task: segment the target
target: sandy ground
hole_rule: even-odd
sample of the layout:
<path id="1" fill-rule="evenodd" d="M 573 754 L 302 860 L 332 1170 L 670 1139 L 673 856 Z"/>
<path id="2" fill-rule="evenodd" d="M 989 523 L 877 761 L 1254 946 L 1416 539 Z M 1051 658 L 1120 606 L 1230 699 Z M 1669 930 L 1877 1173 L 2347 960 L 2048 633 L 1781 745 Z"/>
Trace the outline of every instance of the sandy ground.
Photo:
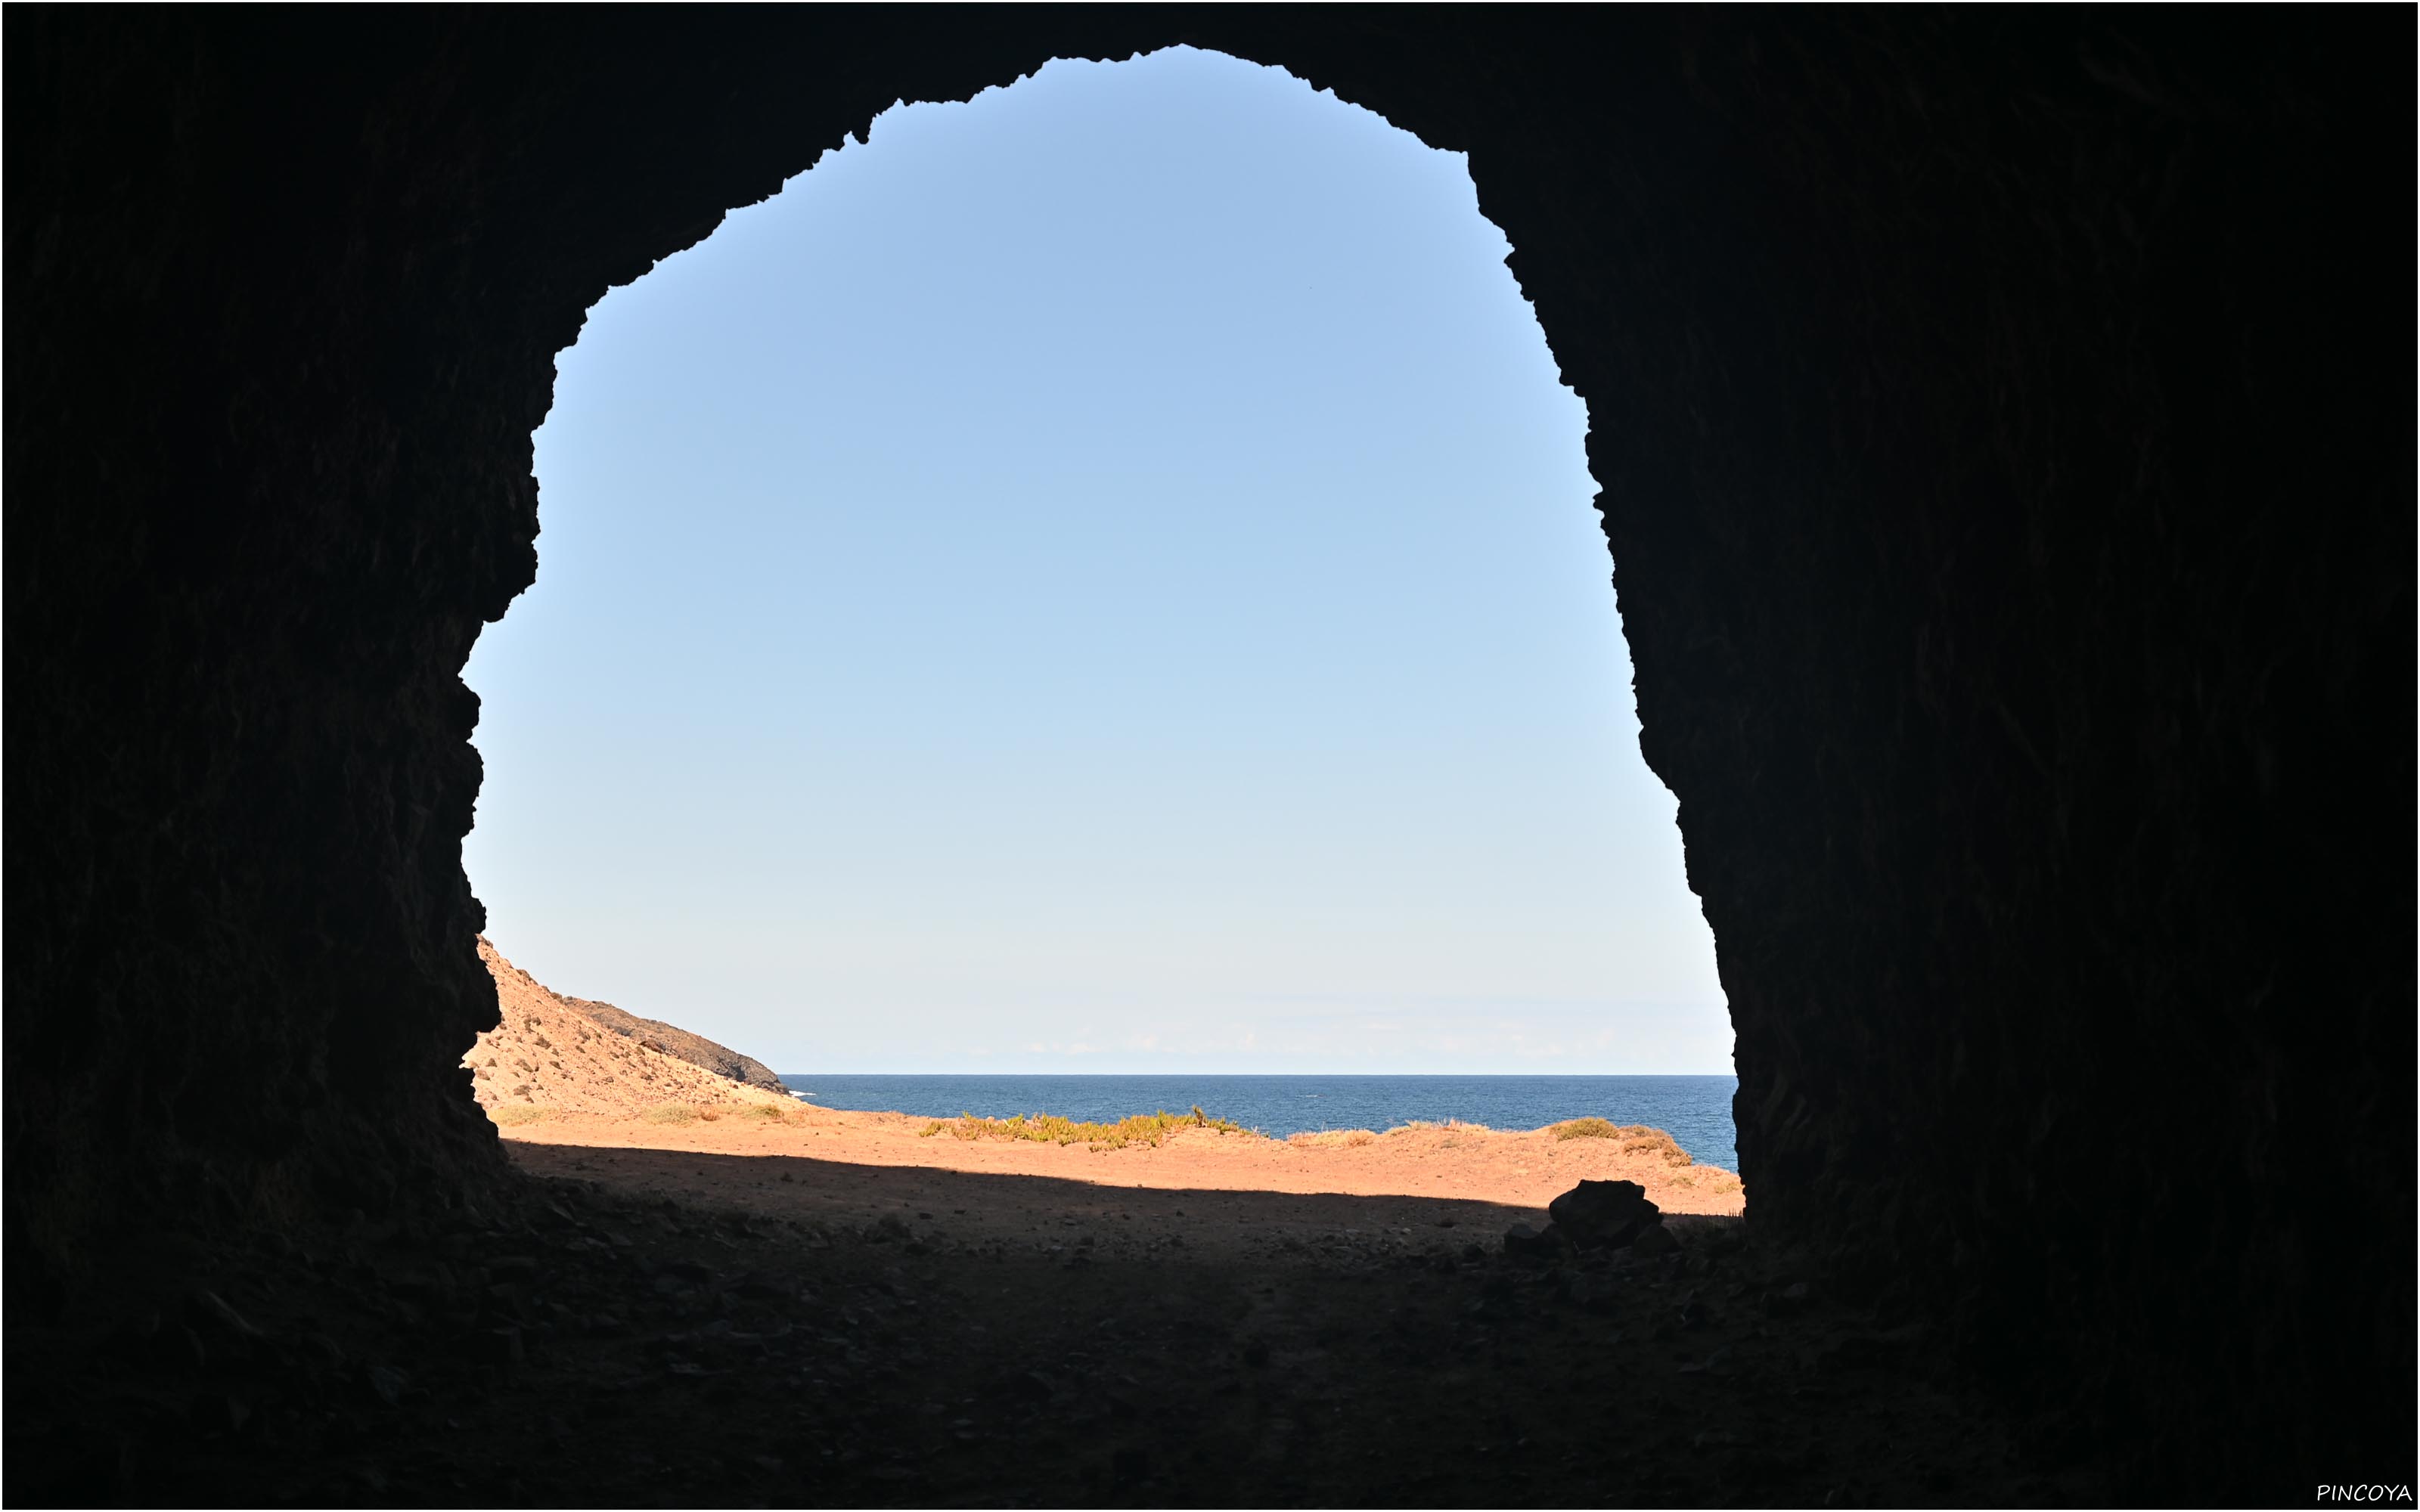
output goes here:
<path id="1" fill-rule="evenodd" d="M 1735 1178 L 1711 1167 L 1672 1165 L 1652 1150 L 1624 1152 L 1619 1140 L 1462 1129 L 1402 1129 L 1359 1145 L 1314 1144 L 1184 1129 L 1156 1148 L 1138 1144 L 1116 1149 L 925 1134 L 932 1119 L 801 1107 L 784 1123 L 732 1117 L 675 1126 L 592 1116 L 565 1116 L 503 1130 L 517 1162 L 535 1175 L 594 1180 L 685 1202 L 737 1207 L 852 1232 L 884 1222 L 936 1248 L 1026 1247 L 1049 1253 L 1079 1227 L 1093 1253 L 1128 1255 L 1191 1247 L 1200 1255 L 1264 1256 L 1339 1243 L 1380 1255 L 1430 1245 L 1447 1229 L 1494 1244 L 1512 1222 L 1543 1223 L 1546 1203 L 1582 1180 L 1634 1180 L 1669 1214 L 1739 1215 L 1744 1199 Z"/>

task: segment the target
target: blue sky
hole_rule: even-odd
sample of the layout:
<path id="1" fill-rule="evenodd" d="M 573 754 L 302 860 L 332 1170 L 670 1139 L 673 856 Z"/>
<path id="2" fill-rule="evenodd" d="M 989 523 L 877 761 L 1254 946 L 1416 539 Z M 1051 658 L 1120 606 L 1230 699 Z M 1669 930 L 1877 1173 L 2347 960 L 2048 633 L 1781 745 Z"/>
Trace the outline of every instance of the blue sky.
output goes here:
<path id="1" fill-rule="evenodd" d="M 1672 800 L 1639 758 L 1629 670 L 1581 444 L 1587 424 L 1480 213 L 1465 163 L 1278 70 L 1181 48 L 1121 65 L 1063 63 L 968 103 L 907 107 L 592 311 L 537 438 L 539 579 L 473 652 L 487 779 L 465 858 L 499 949 L 551 986 L 679 1023 L 791 1072 L 1727 1072 L 1731 1041 L 1708 930 L 1686 884 Z"/>

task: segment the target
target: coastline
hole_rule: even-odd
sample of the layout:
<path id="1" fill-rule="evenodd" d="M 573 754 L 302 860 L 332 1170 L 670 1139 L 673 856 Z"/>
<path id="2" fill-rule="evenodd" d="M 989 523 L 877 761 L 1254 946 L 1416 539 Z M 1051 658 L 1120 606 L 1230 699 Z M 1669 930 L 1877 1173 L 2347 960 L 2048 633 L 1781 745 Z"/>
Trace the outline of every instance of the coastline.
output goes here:
<path id="1" fill-rule="evenodd" d="M 1062 1227 L 1084 1225 L 1095 1254 L 1171 1246 L 1248 1255 L 1327 1243 L 1379 1253 L 1476 1242 L 1494 1248 L 1511 1223 L 1540 1220 L 1548 1202 L 1582 1180 L 1636 1180 L 1667 1214 L 1716 1224 L 1743 1213 L 1745 1196 L 1732 1172 L 1677 1163 L 1640 1141 L 1442 1126 L 1281 1139 L 1189 1127 L 1119 1149 L 926 1133 L 937 1121 L 926 1117 L 799 1107 L 783 1118 L 724 1116 L 683 1123 L 562 1112 L 501 1129 L 513 1160 L 535 1175 L 597 1181 L 632 1193 L 807 1223 L 833 1235 L 880 1228 L 935 1249 L 1051 1248 Z"/>

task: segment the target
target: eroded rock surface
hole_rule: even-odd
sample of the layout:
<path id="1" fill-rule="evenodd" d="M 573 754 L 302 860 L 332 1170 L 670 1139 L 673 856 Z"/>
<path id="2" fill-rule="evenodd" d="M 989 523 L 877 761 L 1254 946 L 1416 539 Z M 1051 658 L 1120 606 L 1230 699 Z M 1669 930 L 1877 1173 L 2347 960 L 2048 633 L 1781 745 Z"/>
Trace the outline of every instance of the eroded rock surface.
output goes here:
<path id="1" fill-rule="evenodd" d="M 694 1065 L 716 1075 L 785 1096 L 788 1092 L 777 1074 L 761 1062 L 697 1034 L 659 1020 L 639 1017 L 608 1002 L 557 995 L 566 1003 L 605 1030 Z"/>

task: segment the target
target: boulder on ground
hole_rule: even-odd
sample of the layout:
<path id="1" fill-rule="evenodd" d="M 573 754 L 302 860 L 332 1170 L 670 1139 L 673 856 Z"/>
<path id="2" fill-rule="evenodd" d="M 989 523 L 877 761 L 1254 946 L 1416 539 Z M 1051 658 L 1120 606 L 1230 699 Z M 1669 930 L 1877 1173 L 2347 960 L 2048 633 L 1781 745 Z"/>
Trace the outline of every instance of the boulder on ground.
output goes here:
<path id="1" fill-rule="evenodd" d="M 1504 1237 L 1504 1250 L 1508 1256 L 1520 1258 L 1547 1258 L 1569 1244 L 1569 1239 L 1552 1222 L 1541 1231 L 1525 1223 L 1517 1223 L 1509 1228 Z"/>
<path id="2" fill-rule="evenodd" d="M 1554 1225 L 1581 1249 L 1616 1248 L 1632 1243 L 1641 1234 L 1661 1225 L 1662 1213 L 1638 1183 L 1626 1180 L 1583 1180 L 1575 1188 L 1555 1198 L 1548 1208 Z"/>

